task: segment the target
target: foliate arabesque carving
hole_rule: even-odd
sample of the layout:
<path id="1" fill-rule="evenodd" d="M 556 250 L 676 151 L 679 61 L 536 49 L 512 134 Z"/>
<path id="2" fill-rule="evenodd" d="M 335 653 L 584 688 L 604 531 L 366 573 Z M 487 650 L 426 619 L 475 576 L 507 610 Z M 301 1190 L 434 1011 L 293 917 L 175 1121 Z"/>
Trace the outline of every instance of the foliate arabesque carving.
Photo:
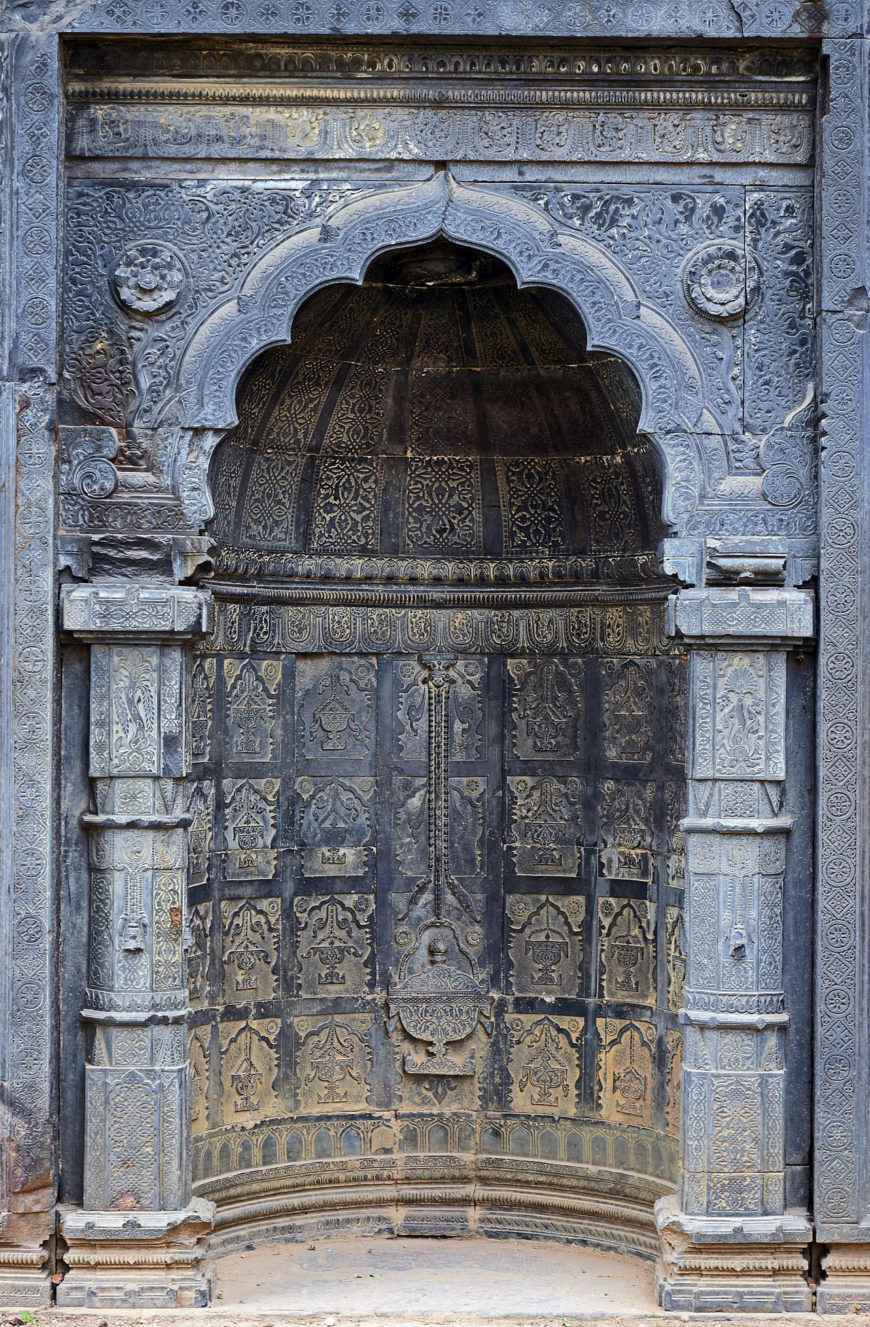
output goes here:
<path id="1" fill-rule="evenodd" d="M 705 362 L 710 389 L 704 397 L 720 412 L 719 430 L 725 433 L 736 426 L 742 382 L 742 339 L 734 336 L 732 329 L 708 325 L 689 307 L 675 273 L 691 261 L 701 246 L 715 239 L 741 249 L 744 241 L 743 190 L 735 188 L 666 189 L 652 186 L 583 189 L 554 185 L 515 185 L 510 192 L 535 205 L 562 226 L 582 234 L 606 248 L 627 271 L 645 297 L 695 339 L 701 359 Z"/>
<path id="2" fill-rule="evenodd" d="M 280 334 L 288 337 L 293 313 L 313 286 L 333 281 L 359 280 L 369 260 L 384 248 L 423 242 L 441 233 L 459 242 L 480 247 L 505 257 L 524 282 L 561 288 L 576 305 L 587 326 L 592 347 L 613 349 L 630 363 L 645 387 L 642 428 L 662 426 L 660 445 L 668 460 L 668 513 L 678 520 L 681 506 L 691 507 L 701 481 L 701 468 L 692 455 L 692 431 L 700 426 L 711 439 L 721 435 L 724 425 L 703 406 L 703 376 L 694 351 L 670 321 L 641 299 L 626 270 L 599 245 L 561 231 L 536 208 L 506 191 L 457 185 L 443 175 L 427 184 L 383 190 L 334 213 L 327 225 L 274 246 L 246 275 L 239 292 L 214 308 L 191 338 L 177 370 L 178 394 L 171 410 L 188 425 L 205 429 L 223 427 L 234 418 L 234 387 L 243 366 L 260 347 Z"/>
<path id="3" fill-rule="evenodd" d="M 185 474 L 194 487 L 221 429 L 235 418 L 234 389 L 244 364 L 277 334 L 289 338 L 293 313 L 311 289 L 330 281 L 359 280 L 372 256 L 388 247 L 426 241 L 440 232 L 505 256 L 525 282 L 563 289 L 581 311 L 593 346 L 615 350 L 631 365 L 644 387 L 643 428 L 652 428 L 667 461 L 666 510 L 671 521 L 684 522 L 704 488 L 717 495 L 720 522 L 751 523 L 734 508 L 764 505 L 759 478 L 734 490 L 728 481 L 733 470 L 759 475 L 764 459 L 739 425 L 742 337 L 692 309 L 667 274 L 672 273 L 675 243 L 684 261 L 714 234 L 721 234 L 723 207 L 737 244 L 744 240 L 742 194 L 713 193 L 700 210 L 693 195 L 663 197 L 653 191 L 596 195 L 591 204 L 566 191 L 463 186 L 440 176 L 426 185 L 344 193 L 316 188 L 250 197 L 250 191 L 176 185 L 125 190 L 123 196 L 105 186 L 74 185 L 70 196 L 71 268 L 68 280 L 70 389 L 81 401 L 80 377 L 87 379 L 88 348 L 106 339 L 101 324 L 117 327 L 118 303 L 106 292 L 92 309 L 92 290 L 107 290 L 103 240 L 97 237 L 93 211 L 117 239 L 108 252 L 140 242 L 143 231 L 170 233 L 192 275 L 173 310 L 146 318 L 126 317 L 131 356 L 108 413 L 121 416 L 131 398 L 129 371 L 136 380 L 134 420 L 142 426 L 173 418 L 197 431 L 177 440 L 179 487 Z M 781 467 L 791 434 L 782 438 L 773 462 L 779 466 L 765 493 L 777 508 L 769 520 L 779 533 L 797 533 L 813 527 L 814 514 L 805 490 L 806 468 Z M 630 255 L 650 249 L 635 238 L 662 232 L 670 234 L 661 251 L 636 263 Z M 252 236 L 246 249 L 227 241 L 240 227 Z M 257 250 L 277 234 L 284 237 L 258 259 Z"/>
<path id="4" fill-rule="evenodd" d="M 277 333 L 273 310 L 281 307 L 284 324 L 310 288 L 329 279 L 359 279 L 370 257 L 390 244 L 420 241 L 435 235 L 449 194 L 443 178 L 432 185 L 378 192 L 375 204 L 341 217 L 340 224 L 320 225 L 296 245 L 291 237 L 299 228 L 359 191 L 310 189 L 267 192 L 185 185 L 117 187 L 72 184 L 68 207 L 69 269 L 67 284 L 67 381 L 79 401 L 95 355 L 103 375 L 100 399 L 91 402 L 94 414 L 108 422 L 120 423 L 135 395 L 137 425 L 153 425 L 161 403 L 171 398 L 179 346 L 209 305 L 216 310 L 192 339 L 178 372 L 182 414 L 196 424 L 225 424 L 234 418 L 233 390 L 243 363 Z M 486 193 L 467 199 L 460 229 L 472 232 L 475 212 L 489 210 L 493 215 L 479 241 L 500 250 L 510 248 L 529 279 L 555 285 L 565 281 L 599 338 L 621 348 L 648 384 L 651 413 L 669 422 L 682 417 L 691 428 L 701 394 L 699 373 L 690 350 L 652 310 L 638 312 L 636 292 L 616 264 L 608 268 L 599 251 L 560 255 L 550 244 L 553 226 L 520 205 Z M 109 261 L 128 246 L 169 231 L 192 276 L 173 310 L 137 321 L 121 313 L 111 291 Z M 132 349 L 114 376 L 105 372 L 105 343 L 115 344 L 116 335 Z M 241 264 L 277 234 L 290 238 L 244 274 Z M 696 486 L 690 461 L 672 487 L 675 493 Z M 513 227 L 505 228 L 506 210 L 514 210 Z M 235 238 L 240 229 L 248 240 L 242 248 Z M 530 221 L 537 231 L 531 246 Z"/>
<path id="5" fill-rule="evenodd" d="M 755 440 L 765 469 L 773 462 L 768 453 L 773 445 L 801 444 L 796 430 L 785 427 L 790 416 L 812 395 L 815 370 L 814 320 L 815 298 L 813 267 L 814 245 L 814 203 L 810 189 L 771 188 L 746 191 L 746 244 L 748 261 L 755 263 L 761 275 L 758 297 L 745 320 L 744 355 L 744 427 L 746 436 Z M 815 420 L 800 415 L 800 423 L 811 430 Z"/>
<path id="6" fill-rule="evenodd" d="M 789 418 L 805 401 L 813 378 L 812 196 L 809 190 L 772 188 L 747 195 L 738 187 L 696 186 L 691 189 L 642 186 L 601 189 L 516 185 L 511 192 L 537 205 L 559 222 L 605 246 L 629 272 L 639 291 L 676 324 L 695 347 L 705 372 L 706 400 L 716 407 L 722 437 L 718 450 L 709 443 L 705 460 L 710 488 L 722 487 L 730 471 L 757 474 L 768 465 L 759 452 L 767 434 L 775 428 L 781 448 L 801 450 L 800 442 L 788 428 Z M 675 265 L 682 271 L 682 286 L 674 280 Z M 807 460 L 791 468 L 807 469 Z M 790 353 L 779 353 L 784 340 Z"/>
<path id="7" fill-rule="evenodd" d="M 179 182 L 109 184 L 92 181 L 70 181 L 66 203 L 66 267 L 64 301 L 64 381 L 69 394 L 96 422 L 123 426 L 134 406 L 138 426 L 148 429 L 167 394 L 180 346 L 205 309 L 233 289 L 253 258 L 279 236 L 286 237 L 360 191 L 347 186 L 324 187 L 318 184 L 263 189 L 243 184 L 210 184 Z"/>
<path id="8" fill-rule="evenodd" d="M 546 211 L 546 199 L 533 189 L 531 205 L 521 185 L 458 188 L 447 211 L 444 230 L 451 238 L 504 254 L 525 283 L 549 285 L 563 291 L 578 307 L 589 332 L 589 347 L 614 349 L 631 367 L 643 386 L 645 404 L 639 427 L 650 430 L 665 464 L 664 517 L 688 533 L 732 532 L 798 534 L 815 529 L 815 503 L 811 473 L 794 471 L 800 482 L 798 496 L 789 494 L 787 509 L 773 508 L 764 502 L 759 464 L 754 474 L 736 475 L 733 456 L 747 450 L 735 397 L 728 406 L 716 402 L 714 356 L 703 354 L 697 328 L 724 330 L 682 305 L 681 311 L 660 298 L 647 304 L 634 280 L 628 256 L 610 258 L 604 237 L 589 249 L 560 227 L 550 230 L 535 220 L 535 212 Z M 646 249 L 655 218 L 637 234 L 637 248 Z M 700 382 L 704 407 L 691 409 L 687 398 Z M 695 330 L 679 330 L 686 317 L 694 320 Z M 665 261 L 658 278 L 661 283 L 668 268 Z"/>

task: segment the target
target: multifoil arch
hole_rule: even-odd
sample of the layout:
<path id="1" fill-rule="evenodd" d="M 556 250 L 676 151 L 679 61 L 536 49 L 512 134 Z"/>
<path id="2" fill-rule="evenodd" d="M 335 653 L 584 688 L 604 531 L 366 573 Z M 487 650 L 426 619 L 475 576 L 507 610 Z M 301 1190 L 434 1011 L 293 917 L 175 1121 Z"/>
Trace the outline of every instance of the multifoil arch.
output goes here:
<path id="1" fill-rule="evenodd" d="M 722 440 L 727 430 L 705 403 L 704 376 L 694 352 L 672 322 L 643 298 L 623 266 L 598 243 L 565 229 L 528 203 L 485 186 L 466 185 L 441 172 L 428 182 L 379 191 L 348 203 L 331 214 L 328 223 L 311 226 L 277 242 L 251 266 L 236 294 L 212 307 L 187 340 L 161 421 L 188 432 L 189 442 L 178 479 L 183 498 L 202 488 L 209 458 L 223 434 L 237 423 L 235 396 L 241 374 L 254 357 L 271 346 L 290 343 L 294 314 L 316 290 L 334 283 L 361 283 L 371 261 L 388 249 L 416 246 L 441 237 L 489 252 L 507 263 L 520 286 L 544 286 L 565 294 L 585 323 L 589 351 L 610 351 L 622 357 L 636 375 L 643 399 L 638 428 L 652 437 L 662 462 L 664 485 L 663 517 L 674 528 L 703 502 L 709 476 L 728 472 Z"/>

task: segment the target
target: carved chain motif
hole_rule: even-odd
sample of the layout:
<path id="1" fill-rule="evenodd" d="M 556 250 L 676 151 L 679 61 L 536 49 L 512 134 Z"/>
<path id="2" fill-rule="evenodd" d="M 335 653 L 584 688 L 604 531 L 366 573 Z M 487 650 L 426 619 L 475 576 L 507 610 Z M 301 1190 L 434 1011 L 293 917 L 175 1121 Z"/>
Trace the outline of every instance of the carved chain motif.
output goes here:
<path id="1" fill-rule="evenodd" d="M 473 974 L 448 961 L 448 946 L 437 930 L 428 938 L 428 967 L 405 978 L 390 993 L 388 1027 L 399 1021 L 409 1037 L 429 1042 L 428 1055 L 419 1060 L 409 1052 L 404 1058 L 404 1072 L 436 1079 L 477 1074 L 473 1053 L 460 1060 L 447 1053 L 447 1044 L 468 1039 L 480 1021 L 491 1031 L 489 1014 L 493 998 Z M 475 921 L 480 920 L 473 901 L 449 870 L 449 733 L 448 710 L 451 688 L 457 680 L 453 656 L 422 656 L 428 715 L 428 797 L 429 831 L 427 872 L 413 893 L 404 917 L 420 902 L 431 897 L 432 921 L 454 931 L 447 914 L 448 895 Z"/>
<path id="2" fill-rule="evenodd" d="M 480 921 L 473 899 L 449 871 L 449 814 L 450 792 L 448 775 L 449 761 L 449 724 L 448 711 L 451 689 L 458 679 L 454 670 L 455 658 L 451 656 L 423 656 L 425 672 L 422 681 L 426 689 L 428 717 L 428 808 L 429 824 L 427 872 L 411 896 L 405 916 L 431 892 L 433 917 L 438 922 L 445 920 L 445 901 L 449 894 L 474 921 Z"/>

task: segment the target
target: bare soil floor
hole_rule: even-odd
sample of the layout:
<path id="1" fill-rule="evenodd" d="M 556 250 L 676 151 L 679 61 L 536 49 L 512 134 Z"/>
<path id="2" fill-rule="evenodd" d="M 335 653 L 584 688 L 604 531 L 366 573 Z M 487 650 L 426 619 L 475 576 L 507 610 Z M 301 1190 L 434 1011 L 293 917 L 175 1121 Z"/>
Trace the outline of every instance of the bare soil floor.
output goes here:
<path id="1" fill-rule="evenodd" d="M 473 1239 L 366 1239 L 336 1238 L 313 1245 L 287 1243 L 268 1245 L 224 1256 L 216 1262 L 216 1298 L 207 1310 L 147 1311 L 39 1310 L 29 1315 L 0 1312 L 0 1327 L 168 1327 L 358 1327 L 583 1327 L 588 1322 L 606 1320 L 608 1327 L 675 1327 L 689 1321 L 745 1327 L 771 1327 L 776 1321 L 825 1327 L 856 1323 L 856 1318 L 766 1315 L 762 1317 L 664 1314 L 656 1307 L 652 1266 L 635 1258 L 546 1242 Z"/>

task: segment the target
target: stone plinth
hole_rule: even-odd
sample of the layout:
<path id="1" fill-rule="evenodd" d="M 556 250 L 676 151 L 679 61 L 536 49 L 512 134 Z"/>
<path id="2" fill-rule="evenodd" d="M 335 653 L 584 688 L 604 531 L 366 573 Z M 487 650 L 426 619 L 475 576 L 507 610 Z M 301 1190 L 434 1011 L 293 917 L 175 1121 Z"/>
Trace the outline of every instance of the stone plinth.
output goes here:
<path id="1" fill-rule="evenodd" d="M 208 1201 L 193 1199 L 187 1209 L 177 1212 L 61 1211 L 60 1232 L 68 1247 L 64 1259 L 70 1270 L 57 1289 L 57 1303 L 63 1307 L 108 1308 L 166 1308 L 203 1307 L 211 1299 L 212 1275 L 204 1260 L 200 1242 L 212 1227 L 214 1208 Z"/>

